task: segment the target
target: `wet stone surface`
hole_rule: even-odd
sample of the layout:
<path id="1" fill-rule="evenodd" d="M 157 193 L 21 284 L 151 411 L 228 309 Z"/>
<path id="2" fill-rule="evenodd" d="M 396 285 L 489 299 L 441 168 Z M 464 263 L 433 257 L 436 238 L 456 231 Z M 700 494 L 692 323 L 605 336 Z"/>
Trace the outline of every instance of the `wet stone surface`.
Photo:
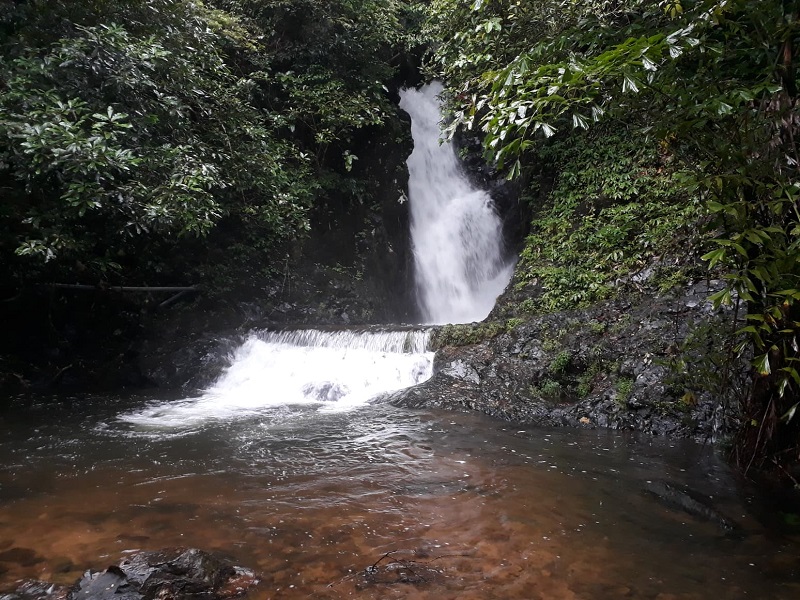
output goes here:
<path id="1" fill-rule="evenodd" d="M 220 557 L 198 549 L 173 548 L 156 552 L 138 552 L 123 560 L 118 566 L 112 565 L 102 572 L 87 571 L 81 579 L 71 586 L 55 585 L 47 582 L 32 580 L 21 583 L 14 591 L 0 595 L 0 600 L 149 600 L 157 598 L 170 598 L 174 600 L 220 600 L 239 596 L 258 583 L 258 579 L 252 571 L 239 567 Z"/>
<path id="2" fill-rule="evenodd" d="M 730 314 L 713 310 L 707 299 L 716 287 L 714 282 L 702 282 L 663 296 L 641 298 L 638 302 L 612 301 L 579 310 L 502 321 L 505 298 L 501 298 L 493 318 L 485 323 L 440 330 L 432 380 L 383 398 L 396 406 L 481 412 L 507 421 L 523 424 L 630 430 L 671 437 L 691 437 L 705 441 L 716 441 L 726 432 L 725 404 L 733 402 L 736 389 L 746 389 L 747 361 L 732 362 L 726 375 L 729 391 L 723 394 L 713 388 L 722 375 L 709 354 L 719 332 L 730 328 Z"/>

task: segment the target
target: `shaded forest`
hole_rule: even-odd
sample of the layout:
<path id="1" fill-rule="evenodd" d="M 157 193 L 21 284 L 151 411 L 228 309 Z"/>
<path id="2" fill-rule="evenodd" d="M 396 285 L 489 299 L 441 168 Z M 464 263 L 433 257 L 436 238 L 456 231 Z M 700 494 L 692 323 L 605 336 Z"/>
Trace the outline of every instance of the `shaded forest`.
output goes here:
<path id="1" fill-rule="evenodd" d="M 360 169 L 365 139 L 403 136 L 394 96 L 398 87 L 437 77 L 446 84 L 446 134 L 482 142 L 484 160 L 499 174 L 517 182 L 526 223 L 513 285 L 520 294 L 516 317 L 586 305 L 629 292 L 620 282 L 635 273 L 653 272 L 648 293 L 707 277 L 725 282 L 711 301 L 730 308 L 730 327 L 713 332 L 714 349 L 730 360 L 743 355 L 752 361 L 750 388 L 737 408 L 738 427 L 731 446 L 741 468 L 773 468 L 785 474 L 800 460 L 800 353 L 797 338 L 800 322 L 800 200 L 797 99 L 798 24 L 800 3 L 787 0 L 549 0 L 545 1 L 249 0 L 7 1 L 0 2 L 0 290 L 6 303 L 54 283 L 112 286 L 202 286 L 223 294 L 245 279 L 277 276 L 288 247 L 330 225 L 330 216 L 373 201 L 370 182 Z M 727 395 L 724 378 L 716 393 Z"/>

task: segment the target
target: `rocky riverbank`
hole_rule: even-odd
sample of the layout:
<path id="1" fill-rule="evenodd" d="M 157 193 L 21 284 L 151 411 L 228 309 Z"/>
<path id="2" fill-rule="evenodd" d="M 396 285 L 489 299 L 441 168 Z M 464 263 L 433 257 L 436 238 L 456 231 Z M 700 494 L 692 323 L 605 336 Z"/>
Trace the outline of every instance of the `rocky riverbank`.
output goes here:
<path id="1" fill-rule="evenodd" d="M 733 314 L 713 310 L 707 298 L 721 283 L 699 282 L 657 297 L 640 294 L 631 299 L 605 302 L 586 309 L 532 316 L 497 317 L 508 313 L 511 291 L 501 298 L 492 318 L 481 324 L 442 327 L 434 336 L 437 351 L 432 379 L 420 385 L 391 395 L 388 400 L 396 406 L 441 408 L 464 411 L 473 410 L 516 423 L 553 426 L 598 427 L 641 431 L 649 434 L 688 437 L 717 441 L 727 432 L 735 410 L 736 394 L 744 388 L 748 364 L 730 359 L 721 334 L 731 330 Z"/>

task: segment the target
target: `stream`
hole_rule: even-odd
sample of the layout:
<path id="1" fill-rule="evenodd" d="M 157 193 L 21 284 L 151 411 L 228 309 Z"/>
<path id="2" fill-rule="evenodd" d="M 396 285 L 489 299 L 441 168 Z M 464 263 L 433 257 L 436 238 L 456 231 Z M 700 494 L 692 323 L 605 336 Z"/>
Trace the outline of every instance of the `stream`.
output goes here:
<path id="1" fill-rule="evenodd" d="M 549 430 L 515 427 L 473 415 L 409 411 L 371 403 L 336 411 L 326 410 L 326 403 L 268 405 L 236 417 L 215 415 L 182 424 L 137 424 L 129 419 L 169 400 L 143 397 L 78 397 L 57 402 L 35 402 L 24 411 L 3 415 L 0 428 L 0 590 L 24 576 L 71 584 L 88 568 L 102 569 L 134 550 L 184 545 L 219 551 L 262 575 L 262 581 L 249 598 L 450 598 L 454 599 L 679 598 L 798 598 L 798 546 L 774 536 L 752 517 L 730 472 L 709 448 L 690 442 L 627 436 L 607 431 Z M 665 506 L 643 490 L 655 479 L 686 486 L 713 500 L 714 507 L 740 526 L 736 532 Z M 421 584 L 372 582 L 362 574 L 389 552 L 383 563 L 400 559 L 438 576 Z"/>

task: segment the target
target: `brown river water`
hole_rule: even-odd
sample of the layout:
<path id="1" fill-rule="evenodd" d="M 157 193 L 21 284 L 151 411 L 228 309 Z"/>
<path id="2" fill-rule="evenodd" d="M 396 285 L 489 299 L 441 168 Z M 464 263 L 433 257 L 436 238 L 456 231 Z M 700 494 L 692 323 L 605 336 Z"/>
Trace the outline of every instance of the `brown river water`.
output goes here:
<path id="1" fill-rule="evenodd" d="M 0 590 L 12 587 L 19 578 L 38 578 L 61 583 L 73 583 L 87 568 L 102 569 L 137 549 L 153 550 L 178 545 L 217 551 L 258 572 L 262 580 L 248 598 L 486 599 L 661 599 L 800 598 L 800 544 L 766 529 L 752 514 L 752 498 L 742 491 L 724 462 L 703 445 L 595 431 L 522 428 L 472 415 L 410 411 L 375 405 L 340 413 L 323 413 L 315 407 L 277 407 L 239 419 L 214 419 L 182 429 L 148 429 L 117 420 L 116 415 L 146 403 L 145 399 L 75 398 L 70 406 L 40 403 L 0 416 Z M 708 498 L 718 510 L 741 527 L 736 533 L 664 505 L 643 489 L 656 479 L 687 487 Z M 401 571 L 414 583 L 395 581 Z"/>

